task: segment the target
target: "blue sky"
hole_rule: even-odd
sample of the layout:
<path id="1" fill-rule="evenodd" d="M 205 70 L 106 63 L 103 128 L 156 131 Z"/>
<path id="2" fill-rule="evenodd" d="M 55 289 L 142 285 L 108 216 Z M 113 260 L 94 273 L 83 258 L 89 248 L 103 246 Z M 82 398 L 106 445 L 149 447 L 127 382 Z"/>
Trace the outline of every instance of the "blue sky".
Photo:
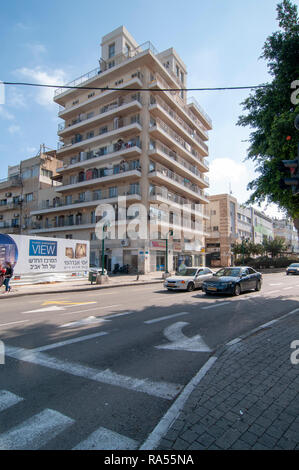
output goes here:
<path id="1" fill-rule="evenodd" d="M 1 7 L 0 28 L 1 50 L 0 81 L 23 81 L 54 84 L 63 84 L 96 67 L 100 56 L 101 37 L 121 25 L 125 26 L 140 44 L 150 39 L 159 52 L 173 46 L 188 67 L 187 87 L 242 86 L 264 83 L 270 79 L 265 62 L 259 59 L 266 37 L 279 28 L 276 21 L 276 0 L 251 0 L 246 2 L 237 0 L 185 0 L 185 2 L 173 0 L 130 1 L 126 2 L 115 0 L 111 3 L 97 0 L 50 0 L 11 0 Z M 210 134 L 210 194 L 228 192 L 230 185 L 234 195 L 243 203 L 249 195 L 246 188 L 247 182 L 255 176 L 252 162 L 245 161 L 249 129 L 236 127 L 236 122 L 242 111 L 240 104 L 248 95 L 248 91 L 196 92 L 192 93 L 212 118 L 214 127 Z M 49 89 L 10 86 L 5 89 L 5 104 L 0 107 L 0 178 L 6 177 L 8 164 L 16 164 L 21 160 L 35 155 L 42 143 L 51 148 L 57 148 L 58 106 L 52 102 L 53 90 Z M 266 212 L 277 215 L 276 208 L 270 207 Z"/>

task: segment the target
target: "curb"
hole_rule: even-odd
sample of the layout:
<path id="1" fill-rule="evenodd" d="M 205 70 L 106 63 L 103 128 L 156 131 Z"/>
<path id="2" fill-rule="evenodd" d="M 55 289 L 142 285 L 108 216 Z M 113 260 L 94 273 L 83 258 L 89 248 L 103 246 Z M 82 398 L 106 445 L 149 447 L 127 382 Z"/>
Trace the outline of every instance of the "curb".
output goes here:
<path id="1" fill-rule="evenodd" d="M 51 291 L 47 290 L 40 291 L 36 292 L 28 292 L 12 293 L 8 296 L 0 294 L 0 299 L 13 298 L 31 295 L 44 295 L 64 293 L 80 292 L 96 290 L 107 289 L 121 287 L 126 287 L 140 285 L 146 285 L 162 283 L 163 279 L 159 280 L 151 281 L 136 281 L 136 283 L 128 283 L 108 285 L 96 286 L 89 286 L 76 288 L 64 289 L 64 288 Z"/>

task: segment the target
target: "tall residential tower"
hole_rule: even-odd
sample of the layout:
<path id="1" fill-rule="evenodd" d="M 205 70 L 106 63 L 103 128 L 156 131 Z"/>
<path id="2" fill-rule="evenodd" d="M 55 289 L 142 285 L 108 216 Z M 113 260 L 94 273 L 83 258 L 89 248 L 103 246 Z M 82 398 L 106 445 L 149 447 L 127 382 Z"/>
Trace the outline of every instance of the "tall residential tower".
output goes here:
<path id="1" fill-rule="evenodd" d="M 115 218 L 108 227 L 105 245 L 105 263 L 109 270 L 116 264 L 128 264 L 145 273 L 165 268 L 165 248 L 167 239 L 169 251 L 168 262 L 169 269 L 175 269 L 180 262 L 202 264 L 203 259 L 207 197 L 205 190 L 209 185 L 207 176 L 208 132 L 212 127 L 210 119 L 194 99 L 187 100 L 186 84 L 187 78 L 186 66 L 172 47 L 159 54 L 150 42 L 139 45 L 123 26 L 102 37 L 100 66 L 68 84 L 74 88 L 63 88 L 56 90 L 54 100 L 59 106 L 59 116 L 63 121 L 58 130 L 60 141 L 56 156 L 63 161 L 63 167 L 58 171 L 60 182 L 56 202 L 34 212 L 41 218 L 40 227 L 31 233 L 91 240 L 91 262 L 99 263 L 101 256 L 101 243 L 95 233 L 96 223 L 102 219 L 96 207 L 105 203 L 112 205 L 115 212 Z M 114 239 L 110 232 L 121 225 L 120 196 L 125 196 L 127 223 L 131 225 L 140 212 L 136 203 L 141 203 L 146 211 L 146 225 L 154 221 L 154 230 L 145 237 L 132 236 L 124 231 Z M 185 231 L 177 235 L 184 224 Z M 177 214 L 184 208 L 180 219 Z"/>

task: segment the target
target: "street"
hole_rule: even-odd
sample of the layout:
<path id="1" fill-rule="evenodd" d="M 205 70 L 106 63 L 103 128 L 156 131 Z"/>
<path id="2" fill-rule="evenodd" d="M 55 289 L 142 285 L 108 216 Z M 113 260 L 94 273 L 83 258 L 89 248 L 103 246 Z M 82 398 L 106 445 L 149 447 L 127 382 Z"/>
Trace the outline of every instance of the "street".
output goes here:
<path id="1" fill-rule="evenodd" d="M 275 273 L 263 275 L 263 286 L 260 292 L 253 291 L 234 297 L 204 295 L 201 290 L 190 292 L 168 292 L 161 284 L 116 288 L 99 291 L 29 296 L 0 299 L 0 339 L 5 345 L 5 364 L 0 366 L 0 449 L 138 449 L 143 445 L 180 394 L 218 348 L 259 326 L 284 315 L 298 308 L 299 277 Z"/>

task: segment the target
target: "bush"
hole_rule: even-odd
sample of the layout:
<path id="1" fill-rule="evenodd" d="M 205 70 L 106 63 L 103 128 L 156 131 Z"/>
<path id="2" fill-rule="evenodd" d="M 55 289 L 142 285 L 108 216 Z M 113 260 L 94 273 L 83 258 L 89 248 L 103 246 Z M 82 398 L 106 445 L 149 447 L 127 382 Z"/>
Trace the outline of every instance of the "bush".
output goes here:
<path id="1" fill-rule="evenodd" d="M 236 266 L 244 265 L 249 266 L 255 269 L 263 269 L 272 267 L 277 268 L 285 268 L 292 263 L 298 263 L 299 259 L 294 259 L 296 258 L 291 259 L 286 257 L 274 258 L 269 257 L 265 256 L 260 257 L 256 258 L 244 257 L 244 264 L 242 258 L 238 258 L 235 262 Z"/>

